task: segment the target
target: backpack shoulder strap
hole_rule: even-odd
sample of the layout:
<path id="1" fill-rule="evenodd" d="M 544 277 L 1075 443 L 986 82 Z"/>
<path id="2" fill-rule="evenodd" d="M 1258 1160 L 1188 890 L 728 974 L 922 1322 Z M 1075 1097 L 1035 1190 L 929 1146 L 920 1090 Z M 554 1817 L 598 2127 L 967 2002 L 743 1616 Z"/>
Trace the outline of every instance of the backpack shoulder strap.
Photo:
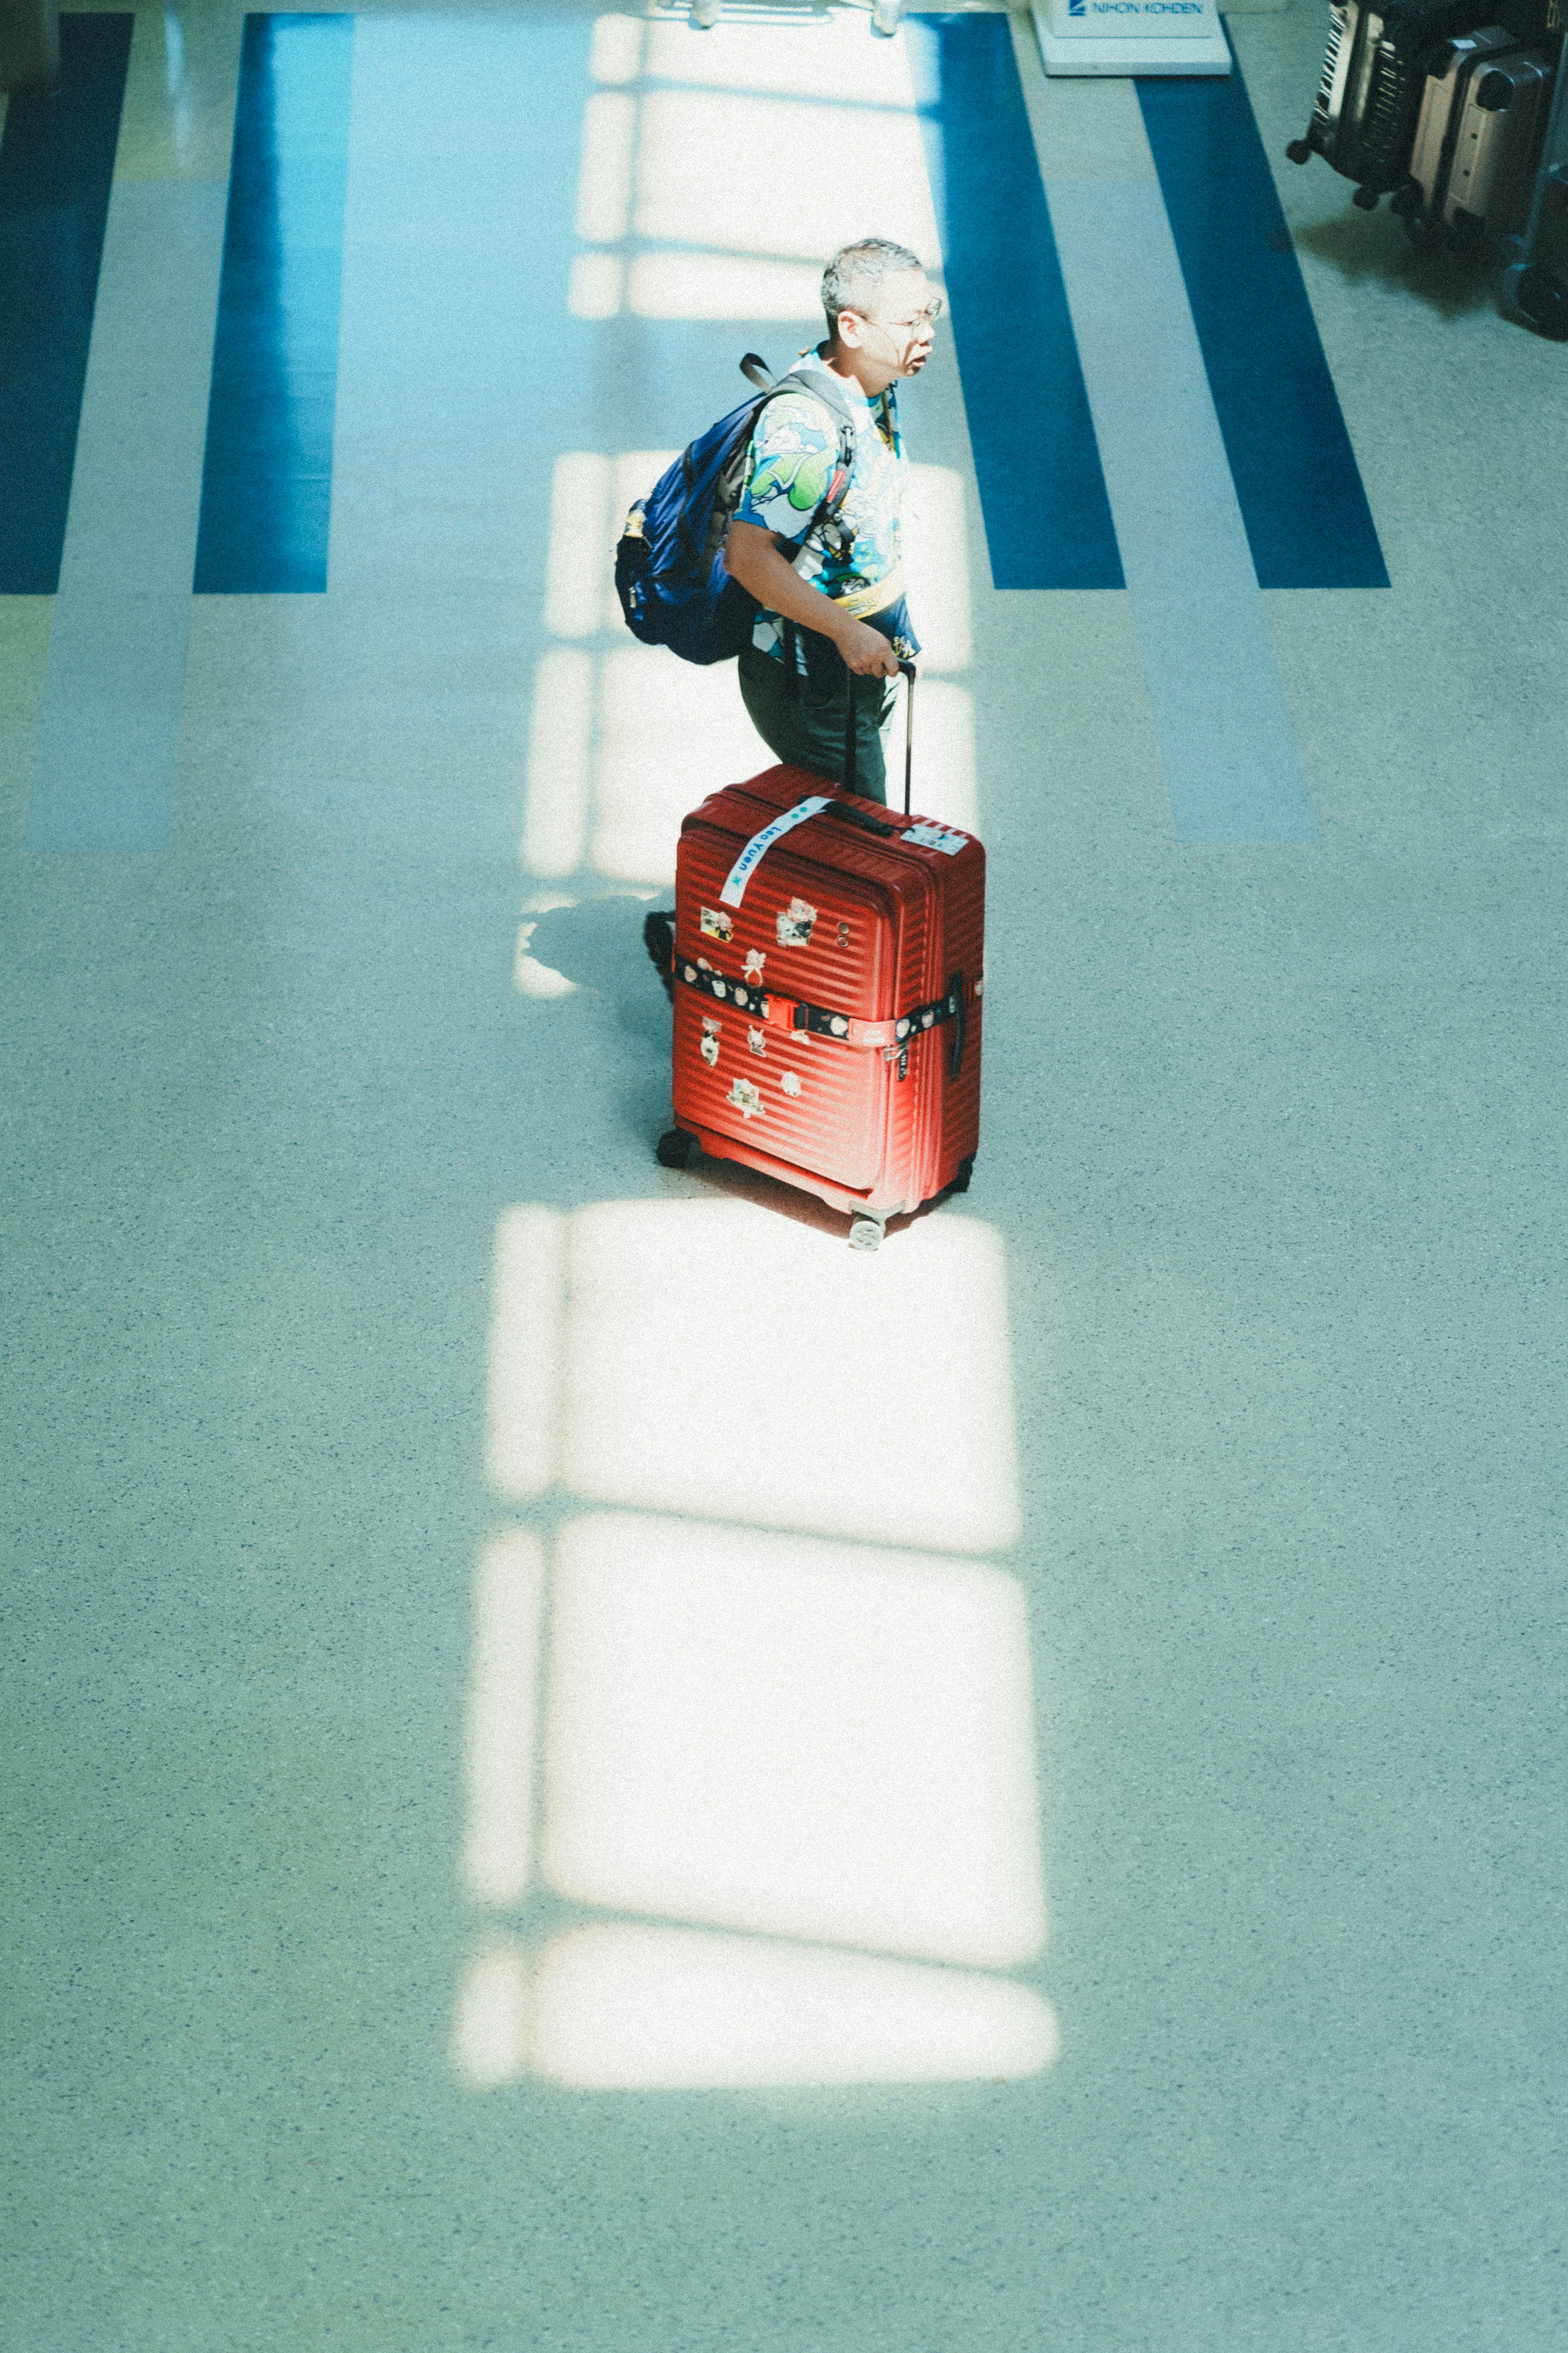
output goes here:
<path id="1" fill-rule="evenodd" d="M 769 399 L 787 391 L 805 394 L 816 399 L 834 415 L 836 420 L 847 424 L 852 424 L 852 411 L 832 372 L 825 367 L 801 367 L 791 370 L 774 381 L 768 392 Z"/>
<path id="2" fill-rule="evenodd" d="M 803 396 L 816 402 L 831 417 L 837 430 L 839 461 L 837 478 L 810 521 L 803 538 L 826 522 L 836 520 L 848 488 L 856 457 L 856 431 L 854 416 L 846 398 L 825 369 L 795 370 L 777 379 L 757 408 L 752 429 L 771 402 L 787 394 Z"/>

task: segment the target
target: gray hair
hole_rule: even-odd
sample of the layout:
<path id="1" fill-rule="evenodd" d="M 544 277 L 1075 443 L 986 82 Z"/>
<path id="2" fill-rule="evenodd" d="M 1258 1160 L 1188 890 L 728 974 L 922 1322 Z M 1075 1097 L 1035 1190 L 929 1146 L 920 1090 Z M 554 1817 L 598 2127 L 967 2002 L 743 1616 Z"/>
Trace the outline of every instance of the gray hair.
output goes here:
<path id="1" fill-rule="evenodd" d="M 924 268 L 917 254 L 890 240 L 867 237 L 839 249 L 828 261 L 822 279 L 821 292 L 830 337 L 836 337 L 839 312 L 846 309 L 864 313 L 875 297 L 876 289 L 881 280 Z"/>

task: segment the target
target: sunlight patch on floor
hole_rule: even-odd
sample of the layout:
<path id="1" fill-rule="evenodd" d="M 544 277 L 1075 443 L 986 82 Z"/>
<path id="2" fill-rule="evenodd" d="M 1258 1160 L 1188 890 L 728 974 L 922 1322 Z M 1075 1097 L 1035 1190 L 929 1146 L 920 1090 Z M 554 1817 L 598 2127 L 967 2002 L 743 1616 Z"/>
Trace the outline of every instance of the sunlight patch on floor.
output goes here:
<path id="1" fill-rule="evenodd" d="M 497 1227 L 489 1343 L 485 1471 L 490 1487 L 514 1503 L 540 1498 L 552 1485 L 557 1473 L 560 1362 L 567 1220 L 561 1213 L 541 1205 L 509 1209 Z"/>
<path id="2" fill-rule="evenodd" d="M 817 301 L 821 272 L 820 265 L 742 258 L 720 253 L 655 252 L 637 256 L 630 263 L 626 281 L 625 308 L 636 316 L 664 319 L 773 321 L 797 322 L 811 319 Z"/>
<path id="3" fill-rule="evenodd" d="M 524 1950 L 514 1939 L 490 1936 L 471 1955 L 459 1983 L 450 2041 L 450 2059 L 458 2078 L 473 2089 L 493 2090 L 518 2078 L 528 2067 L 531 2044 L 528 1961 Z"/>
<path id="4" fill-rule="evenodd" d="M 488 1945 L 471 1961 L 460 1992 L 453 2054 L 458 2076 L 477 2088 L 489 2088 L 531 2072 L 550 2082 L 579 2090 L 759 2090 L 775 2087 L 1020 2080 L 1047 2068 L 1058 2053 L 1058 2028 L 1052 2009 L 1035 1989 L 1006 1979 L 802 1946 L 645 1926 L 603 1923 L 567 1930 L 533 1957 L 521 1945 Z"/>
<path id="5" fill-rule="evenodd" d="M 1003 1246 L 994 1229 L 971 1218 L 931 1217 L 914 1223 L 891 1250 L 849 1254 L 839 1238 L 745 1200 L 599 1203 L 568 1216 L 538 1207 L 509 1211 L 499 1228 L 492 1305 L 488 1472 L 498 1494 L 526 1502 L 556 1479 L 584 1500 L 971 1554 L 1007 1548 L 1018 1539 L 1019 1510 Z M 879 1444 L 846 1443 L 854 1429 L 887 1433 Z M 765 1406 L 752 1367 L 766 1362 Z"/>
<path id="6" fill-rule="evenodd" d="M 588 818 L 594 719 L 595 664 L 591 655 L 575 648 L 555 647 L 542 655 L 535 673 L 527 765 L 528 786 L 520 852 L 523 871 L 544 880 L 573 875 L 583 862 Z"/>
<path id="7" fill-rule="evenodd" d="M 497 1535 L 482 1551 L 475 1584 L 474 1629 L 465 1742 L 466 1832 L 460 1868 L 464 1887 L 474 1901 L 500 1910 L 516 1905 L 527 1892 L 532 1866 L 534 1706 L 544 1585 L 544 1547 L 533 1533 L 515 1528 Z"/>
<path id="8" fill-rule="evenodd" d="M 608 16 L 596 20 L 593 56 L 598 89 L 586 104 L 578 188 L 577 232 L 587 248 L 574 262 L 568 304 L 574 315 L 602 320 L 624 308 L 644 317 L 816 322 L 822 259 L 839 246 L 870 233 L 890 236 L 919 252 L 940 280 L 941 252 L 905 45 L 872 39 L 865 13 L 847 10 L 779 28 L 728 21 L 700 36 L 680 24 Z M 852 152 L 856 171 L 800 174 L 798 157 Z M 792 191 L 787 207 L 776 202 L 780 185 Z"/>
<path id="9" fill-rule="evenodd" d="M 898 113 L 707 91 L 657 90 L 642 99 L 631 223 L 640 238 L 743 254 L 799 259 L 821 269 L 825 256 L 868 231 L 868 200 L 875 213 L 876 231 L 910 247 L 936 269 L 941 252 L 918 120 L 911 106 Z M 800 172 L 800 158 L 832 156 L 853 152 L 855 173 Z M 781 186 L 791 191 L 787 206 L 777 200 Z"/>
<path id="10" fill-rule="evenodd" d="M 986 1968 L 1011 1968 L 1037 1959 L 1045 1943 L 1026 1609 L 1016 1579 L 985 1565 L 639 1516 L 593 1514 L 568 1523 L 557 1545 L 553 1572 L 542 1868 L 555 1893 L 581 1905 Z"/>
<path id="11" fill-rule="evenodd" d="M 750 1199 L 692 1197 L 507 1211 L 497 1230 L 484 1461 L 491 1491 L 537 1521 L 492 1538 L 476 1576 L 461 1881 L 472 1904 L 541 1929 L 478 1945 L 458 1989 L 450 2055 L 461 2081 L 491 2088 L 526 2075 L 575 2088 L 749 2088 L 1019 2078 L 1052 2063 L 1057 2022 L 1039 1992 L 1011 1976 L 1041 1955 L 1046 1928 L 1027 1608 L 1016 1577 L 976 1556 L 1011 1547 L 1021 1529 L 1005 1264 L 995 1232 L 963 1216 L 925 1218 L 874 1255 Z M 939 260 L 934 216 L 902 44 L 873 41 L 862 10 L 790 25 L 730 22 L 703 36 L 673 20 L 606 14 L 595 23 L 569 303 L 577 317 L 773 322 L 777 374 L 817 334 L 823 255 L 873 228 Z M 746 718 L 731 664 L 702 670 L 630 639 L 613 586 L 614 546 L 626 515 L 676 453 L 571 450 L 555 461 L 546 575 L 547 649 L 536 676 L 521 860 L 534 883 L 516 938 L 517 987 L 540 999 L 572 987 L 531 955 L 534 924 L 591 871 L 622 884 L 668 887 L 681 818 L 711 791 L 774 765 Z M 921 651 L 913 807 L 972 830 L 977 822 L 965 480 L 950 468 L 911 470 L 904 550 Z M 784 219 L 768 191 L 801 152 L 835 152 L 852 137 L 866 170 L 819 177 Z M 901 710 L 889 739 L 889 800 L 901 801 Z"/>
<path id="12" fill-rule="evenodd" d="M 772 37 L 777 27 L 764 27 L 764 37 L 739 18 L 722 19 L 710 32 L 694 37 L 684 25 L 666 19 L 647 26 L 640 69 L 651 79 L 907 110 L 912 102 L 908 68 L 901 43 L 872 37 L 868 11 L 845 8 L 790 25 L 787 42 Z M 627 46 L 619 54 L 629 60 L 632 53 Z"/>
<path id="13" fill-rule="evenodd" d="M 774 754 L 758 736 L 742 702 L 732 665 L 700 668 L 682 662 L 666 649 L 629 645 L 605 655 L 601 661 L 595 786 L 595 820 L 588 854 L 595 871 L 619 881 L 673 882 L 676 849 L 683 818 L 708 793 L 775 765 Z"/>

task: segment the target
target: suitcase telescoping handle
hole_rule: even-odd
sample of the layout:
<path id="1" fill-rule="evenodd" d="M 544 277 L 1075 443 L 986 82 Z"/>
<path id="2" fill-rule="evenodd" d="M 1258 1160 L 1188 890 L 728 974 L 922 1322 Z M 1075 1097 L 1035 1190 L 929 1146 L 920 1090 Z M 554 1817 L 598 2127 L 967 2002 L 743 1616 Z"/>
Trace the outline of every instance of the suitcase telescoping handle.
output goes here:
<path id="1" fill-rule="evenodd" d="M 856 729 L 857 712 L 856 678 L 854 672 L 847 672 L 847 712 L 843 785 L 846 791 L 853 793 L 856 786 L 857 762 Z M 907 681 L 906 712 L 906 744 L 904 786 L 904 815 L 910 815 L 912 761 L 912 711 L 916 672 L 912 660 L 900 659 L 898 666 Z"/>

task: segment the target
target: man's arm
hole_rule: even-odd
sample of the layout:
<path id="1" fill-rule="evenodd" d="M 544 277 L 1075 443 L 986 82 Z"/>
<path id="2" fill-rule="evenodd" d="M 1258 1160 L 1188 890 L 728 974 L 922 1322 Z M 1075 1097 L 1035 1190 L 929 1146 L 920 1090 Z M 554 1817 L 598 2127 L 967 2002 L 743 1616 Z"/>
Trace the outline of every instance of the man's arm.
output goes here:
<path id="1" fill-rule="evenodd" d="M 757 524 L 736 520 L 730 524 L 724 550 L 726 570 L 766 608 L 828 638 L 837 648 L 848 669 L 857 674 L 892 677 L 898 672 L 898 657 L 887 638 L 866 623 L 849 617 L 835 602 L 802 580 L 781 551 L 776 534 Z"/>

